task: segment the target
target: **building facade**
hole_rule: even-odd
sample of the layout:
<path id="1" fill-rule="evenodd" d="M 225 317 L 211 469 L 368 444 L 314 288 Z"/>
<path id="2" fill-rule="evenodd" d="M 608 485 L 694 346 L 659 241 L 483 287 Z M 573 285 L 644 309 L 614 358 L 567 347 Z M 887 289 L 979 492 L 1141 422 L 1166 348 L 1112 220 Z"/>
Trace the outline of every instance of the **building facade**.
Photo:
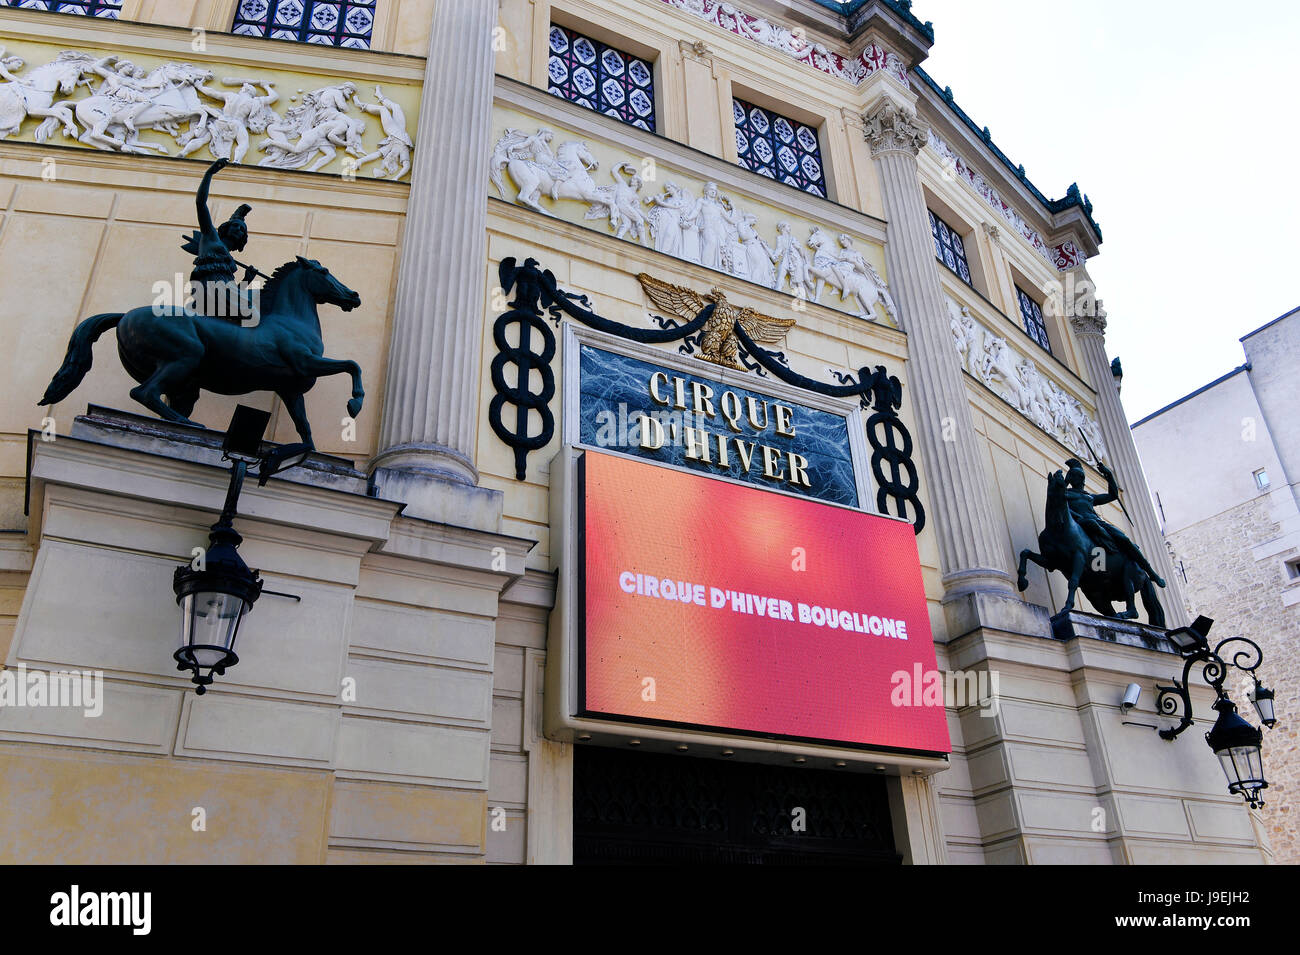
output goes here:
<path id="1" fill-rule="evenodd" d="M 1257 863 L 1271 857 L 1259 812 L 1246 810 L 1200 743 L 1156 737 L 1153 688 L 1131 713 L 1120 710 L 1126 685 L 1170 680 L 1182 663 L 1157 631 L 1077 612 L 1053 635 L 1067 587 L 1018 555 L 1038 548 L 1050 474 L 1080 458 L 1090 490 L 1105 490 L 1099 457 L 1126 483 L 1128 512 L 1108 503 L 1099 512 L 1138 543 L 1169 586 L 1159 593 L 1171 628 L 1188 620 L 1113 380 L 1087 264 L 1102 236 L 1078 187 L 1048 199 L 921 67 L 935 34 L 904 2 L 653 0 L 122 1 L 7 5 L 1 10 L 0 287 L 9 357 L 2 426 L 6 673 L 99 673 L 103 712 L 42 705 L 0 707 L 1 857 L 47 861 L 530 862 L 843 859 L 902 863 Z M 779 508 L 844 507 L 839 523 L 888 537 L 919 597 L 907 649 L 939 675 L 971 675 L 976 691 L 879 718 L 864 737 L 752 729 L 726 717 L 664 719 L 589 706 L 576 694 L 590 655 L 593 494 L 644 489 L 618 512 L 664 546 L 722 547 L 709 567 L 752 564 L 747 546 L 785 538 Z M 266 273 L 300 255 L 320 262 L 362 299 L 355 311 L 320 310 L 326 354 L 361 365 L 366 405 L 350 415 L 348 376 L 324 377 L 305 399 L 319 454 L 239 498 L 241 552 L 267 583 L 240 634 L 240 662 L 199 697 L 170 657 L 178 625 L 171 573 L 200 547 L 227 488 L 220 436 L 237 400 L 204 392 L 191 415 L 210 431 L 145 415 L 105 341 L 79 390 L 48 408 L 35 405 L 81 319 L 167 296 L 191 266 L 177 238 L 195 227 L 194 193 L 208 163 L 233 159 L 211 182 L 213 221 L 249 203 L 247 261 Z M 846 590 L 878 588 L 878 553 L 844 537 L 822 567 L 849 565 Z M 684 657 L 673 672 L 701 707 L 737 672 Z M 793 721 L 856 707 L 852 686 L 829 704 L 757 690 L 758 719 L 784 701 Z M 687 478 L 734 503 L 681 524 L 670 490 Z M 269 440 L 293 441 L 294 422 L 269 393 L 238 398 L 272 412 Z M 651 407 L 679 417 L 661 453 L 646 414 Z M 889 644 L 880 616 L 831 617 Z M 635 617 L 614 622 L 639 639 L 658 633 Z M 1192 692 L 1202 722 L 1210 694 Z"/>
<path id="2" fill-rule="evenodd" d="M 1289 412 L 1294 396 L 1292 373 L 1300 346 L 1300 319 L 1295 309 L 1241 338 L 1247 361 L 1224 376 L 1134 424 L 1133 433 L 1188 607 L 1222 622 L 1225 630 L 1249 637 L 1262 647 L 1277 684 L 1277 705 L 1281 713 L 1294 711 L 1300 628 L 1300 511 L 1297 507 L 1296 467 L 1300 465 L 1300 440 Z M 1300 861 L 1296 830 L 1297 736 L 1283 719 L 1265 738 L 1272 771 L 1269 792 L 1269 837 L 1278 861 Z M 1189 464 L 1187 450 L 1202 441 L 1216 442 L 1233 452 Z"/>

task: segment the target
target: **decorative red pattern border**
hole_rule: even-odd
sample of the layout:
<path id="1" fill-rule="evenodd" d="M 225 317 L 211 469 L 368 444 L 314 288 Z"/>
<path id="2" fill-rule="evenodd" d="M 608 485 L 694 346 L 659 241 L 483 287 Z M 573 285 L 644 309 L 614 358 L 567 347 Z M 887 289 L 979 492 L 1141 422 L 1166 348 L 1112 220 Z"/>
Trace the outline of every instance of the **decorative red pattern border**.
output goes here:
<path id="1" fill-rule="evenodd" d="M 662 0 L 667 4 L 739 36 L 772 48 L 798 61 L 830 75 L 857 85 L 875 72 L 886 71 L 905 86 L 910 86 L 905 65 L 898 55 L 875 44 L 868 45 L 857 59 L 851 59 L 829 50 L 822 44 L 808 41 L 801 28 L 790 29 L 767 20 L 744 12 L 724 0 Z"/>

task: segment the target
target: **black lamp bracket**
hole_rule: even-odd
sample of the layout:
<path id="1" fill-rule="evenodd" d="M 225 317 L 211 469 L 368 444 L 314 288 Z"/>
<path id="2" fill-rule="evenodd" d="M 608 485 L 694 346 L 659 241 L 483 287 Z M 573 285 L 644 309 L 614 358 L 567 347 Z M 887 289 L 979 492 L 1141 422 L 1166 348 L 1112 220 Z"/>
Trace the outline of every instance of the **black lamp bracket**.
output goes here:
<path id="1" fill-rule="evenodd" d="M 1223 640 L 1212 649 L 1205 642 L 1185 655 L 1185 662 L 1181 680 L 1175 679 L 1172 685 L 1156 685 L 1159 692 L 1156 702 L 1157 712 L 1165 716 L 1180 718 L 1179 725 L 1158 731 L 1162 739 L 1173 740 L 1192 724 L 1194 720 L 1189 688 L 1191 670 L 1195 666 L 1202 665 L 1201 677 L 1216 691 L 1215 705 L 1227 698 L 1223 686 L 1230 665 L 1253 676 L 1262 661 L 1262 650 L 1257 644 L 1245 637 L 1235 636 Z M 1234 644 L 1242 644 L 1225 653 L 1224 648 Z"/>

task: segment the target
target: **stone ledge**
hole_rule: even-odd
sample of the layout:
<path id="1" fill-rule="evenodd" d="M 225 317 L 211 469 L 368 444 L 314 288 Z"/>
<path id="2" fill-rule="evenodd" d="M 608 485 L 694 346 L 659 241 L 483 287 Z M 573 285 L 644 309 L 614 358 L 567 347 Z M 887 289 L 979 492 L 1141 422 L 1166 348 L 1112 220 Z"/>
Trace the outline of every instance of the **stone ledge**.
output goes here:
<path id="1" fill-rule="evenodd" d="M 1065 641 L 1083 638 L 1181 656 L 1168 637 L 1166 630 L 1132 620 L 1121 620 L 1078 611 L 1071 611 L 1065 615 L 1052 619 L 1052 636 L 1056 639 Z"/>
<path id="2" fill-rule="evenodd" d="M 90 404 L 86 413 L 75 417 L 70 436 L 81 440 L 160 455 L 190 462 L 225 467 L 221 447 L 225 437 L 224 431 L 166 421 L 153 417 Z M 321 453 L 313 453 L 299 465 L 274 475 L 273 480 L 328 488 L 354 494 L 367 495 L 367 475 L 355 469 L 348 459 Z M 261 444 L 263 449 L 274 446 L 264 440 Z"/>
<path id="3" fill-rule="evenodd" d="M 1047 608 L 1027 602 L 1012 594 L 992 591 L 971 591 L 944 600 L 944 613 L 949 635 L 947 642 L 952 643 L 975 630 L 991 630 L 1040 638 L 1049 636 L 1051 630 Z"/>

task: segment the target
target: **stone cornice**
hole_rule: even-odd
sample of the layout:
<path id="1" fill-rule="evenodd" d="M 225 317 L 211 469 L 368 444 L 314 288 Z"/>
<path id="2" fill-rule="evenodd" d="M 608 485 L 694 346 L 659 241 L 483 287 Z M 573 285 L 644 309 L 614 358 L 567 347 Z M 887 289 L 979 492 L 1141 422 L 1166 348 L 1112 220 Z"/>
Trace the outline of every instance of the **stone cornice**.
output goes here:
<path id="1" fill-rule="evenodd" d="M 724 31 L 769 48 L 822 72 L 857 86 L 874 73 L 886 71 L 904 85 L 908 85 L 908 62 L 897 53 L 870 39 L 860 51 L 848 47 L 841 53 L 810 37 L 802 25 L 791 26 L 738 8 L 728 0 L 660 0 L 670 6 Z M 826 32 L 819 11 L 812 11 L 812 17 L 797 18 L 816 24 L 820 32 Z"/>
<path id="2" fill-rule="evenodd" d="M 1056 246 L 1049 245 L 1038 231 L 1010 204 L 1004 200 L 996 188 L 944 139 L 931 129 L 927 143 L 945 168 L 945 178 L 950 173 L 953 178 L 964 183 L 981 198 L 1011 226 L 1013 230 L 1049 263 L 1060 271 L 1084 264 L 1086 256 L 1069 237 Z"/>
<path id="3" fill-rule="evenodd" d="M 1023 237 L 1061 271 L 1084 263 L 1087 257 L 1098 253 L 1102 233 L 1091 215 L 1091 204 L 1074 183 L 1062 199 L 1048 199 L 1026 176 L 1023 165 L 1017 166 L 995 145 L 987 128 L 979 129 L 974 122 L 954 101 L 950 89 L 941 89 L 922 69 L 914 68 L 912 72 L 921 80 L 912 86 L 925 106 L 925 114 L 935 125 L 937 135 L 961 160 L 967 172 L 957 171 L 995 210 L 1003 214 Z M 1041 226 L 1028 226 L 1019 212 L 1012 208 L 1013 203 L 1033 215 L 1037 212 Z M 1013 202 L 1007 202 L 1003 196 L 1010 196 Z"/>
<path id="4" fill-rule="evenodd" d="M 872 111 L 863 115 L 864 134 L 873 156 L 890 151 L 901 151 L 915 156 L 926 144 L 930 134 L 929 124 L 918 118 L 914 111 L 885 100 Z"/>

